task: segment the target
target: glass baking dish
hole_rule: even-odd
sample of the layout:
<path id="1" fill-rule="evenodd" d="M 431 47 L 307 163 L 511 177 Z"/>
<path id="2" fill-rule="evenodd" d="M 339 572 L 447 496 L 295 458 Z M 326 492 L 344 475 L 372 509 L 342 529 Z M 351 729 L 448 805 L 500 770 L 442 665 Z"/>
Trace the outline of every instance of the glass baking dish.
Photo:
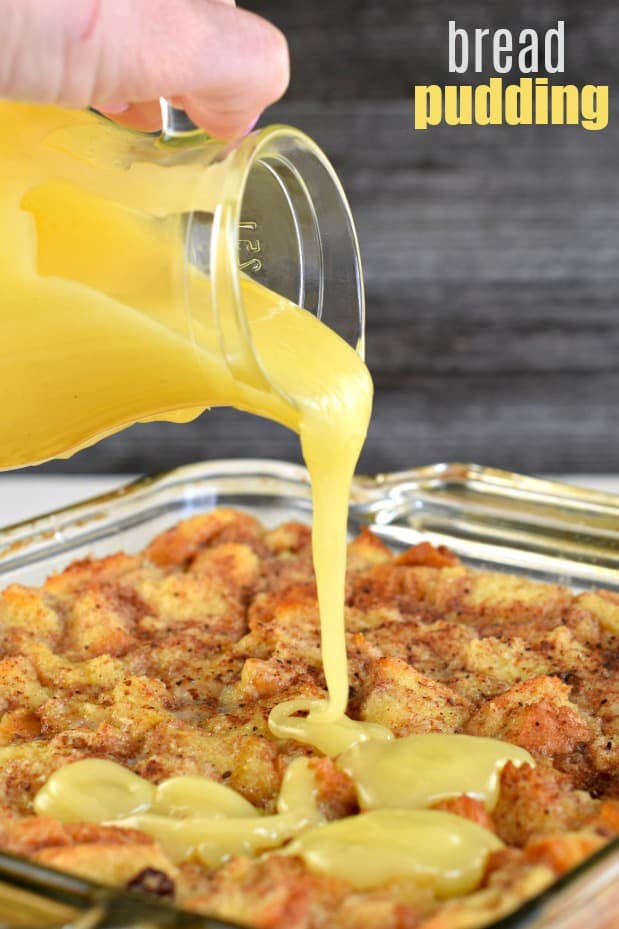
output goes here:
<path id="1" fill-rule="evenodd" d="M 467 564 L 565 584 L 579 591 L 600 586 L 619 592 L 619 497 L 548 481 L 467 464 L 438 464 L 403 472 L 354 479 L 349 514 L 349 528 L 352 535 L 367 525 L 397 552 L 423 539 L 450 546 Z M 157 533 L 192 514 L 222 505 L 246 509 L 269 526 L 288 520 L 311 522 L 310 480 L 303 467 L 269 460 L 230 460 L 196 464 L 138 480 L 111 492 L 0 531 L 0 588 L 13 582 L 36 584 L 71 561 L 90 555 L 100 557 L 116 551 L 137 552 Z M 107 888 L 0 853 L 0 926 L 71 926 L 75 929 L 130 926 L 224 928 L 224 922 L 190 914 L 134 893 Z M 619 929 L 619 840 L 615 840 L 515 912 L 491 924 L 491 929 Z"/>

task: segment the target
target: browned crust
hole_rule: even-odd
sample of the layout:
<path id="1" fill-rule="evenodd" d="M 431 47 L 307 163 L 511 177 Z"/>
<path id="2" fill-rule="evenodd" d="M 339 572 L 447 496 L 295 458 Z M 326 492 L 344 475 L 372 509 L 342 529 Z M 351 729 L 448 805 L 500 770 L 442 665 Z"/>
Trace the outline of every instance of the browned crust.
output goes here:
<path id="1" fill-rule="evenodd" d="M 367 529 L 349 545 L 347 617 L 352 716 L 389 725 L 398 736 L 416 732 L 462 732 L 503 738 L 527 748 L 539 762 L 536 768 L 507 766 L 502 773 L 500 801 L 491 817 L 478 802 L 463 796 L 440 805 L 496 831 L 508 847 L 490 858 L 483 886 L 467 897 L 440 904 L 427 893 L 405 884 L 359 894 L 342 882 L 314 876 L 296 859 L 275 855 L 263 861 L 236 859 L 210 873 L 190 862 L 175 869 L 154 841 L 140 833 L 89 824 L 64 825 L 32 814 L 32 797 L 50 774 L 65 763 L 86 757 L 111 758 L 155 782 L 175 774 L 198 773 L 232 786 L 260 808 L 272 811 L 286 765 L 299 754 L 314 754 L 320 806 L 330 819 L 357 812 L 353 784 L 326 759 L 298 744 L 272 739 L 266 723 L 272 705 L 293 695 L 325 695 L 309 529 L 293 523 L 268 531 L 249 515 L 224 509 L 193 517 L 156 537 L 143 553 L 76 562 L 37 589 L 11 585 L 0 596 L 0 847 L 77 873 L 121 884 L 147 869 L 169 873 L 181 904 L 268 929 L 456 929 L 498 917 L 619 832 L 619 688 L 616 674 L 619 597 L 603 590 L 575 596 L 563 586 L 468 569 L 448 550 L 423 543 L 396 557 Z"/>

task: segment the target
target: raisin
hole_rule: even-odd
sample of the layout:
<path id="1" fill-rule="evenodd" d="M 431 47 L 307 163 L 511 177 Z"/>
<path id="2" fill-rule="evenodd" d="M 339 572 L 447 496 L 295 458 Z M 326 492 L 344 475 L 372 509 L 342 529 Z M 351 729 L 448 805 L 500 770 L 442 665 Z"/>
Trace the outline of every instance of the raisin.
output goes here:
<path id="1" fill-rule="evenodd" d="M 160 897 L 174 897 L 175 891 L 174 881 L 164 872 L 147 866 L 127 882 L 127 888 Z"/>

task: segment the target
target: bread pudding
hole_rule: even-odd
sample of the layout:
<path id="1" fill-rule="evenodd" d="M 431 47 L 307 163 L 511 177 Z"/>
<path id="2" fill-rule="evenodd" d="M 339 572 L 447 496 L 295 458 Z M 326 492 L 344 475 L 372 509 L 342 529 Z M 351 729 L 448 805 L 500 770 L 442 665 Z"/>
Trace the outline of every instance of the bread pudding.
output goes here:
<path id="1" fill-rule="evenodd" d="M 485 926 L 531 897 L 619 833 L 619 683 L 618 678 L 619 595 L 604 590 L 575 594 L 565 587 L 465 567 L 451 551 L 422 543 L 396 556 L 367 529 L 349 544 L 346 616 L 350 690 L 349 717 L 388 728 L 398 740 L 417 735 L 452 734 L 509 743 L 527 751 L 532 763 L 508 761 L 498 771 L 497 797 L 490 805 L 468 790 L 433 801 L 431 810 L 467 821 L 493 838 L 474 887 L 467 893 L 443 894 L 408 875 L 366 888 L 316 868 L 288 839 L 260 854 L 229 854 L 214 863 L 197 854 L 172 855 L 169 845 L 127 819 L 127 825 L 47 814 L 41 799 L 57 774 L 89 759 L 115 763 L 155 790 L 180 778 L 202 778 L 226 787 L 266 822 L 278 816 L 286 773 L 303 758 L 313 783 L 319 830 L 364 815 L 357 785 L 347 768 L 308 745 L 272 736 L 268 719 L 275 705 L 299 697 L 326 697 L 309 527 L 292 522 L 269 530 L 245 512 L 220 509 L 188 519 L 158 536 L 140 553 L 77 561 L 38 588 L 10 585 L 0 599 L 0 746 L 0 849 L 91 879 L 161 894 L 184 908 L 264 929 L 460 929 Z"/>

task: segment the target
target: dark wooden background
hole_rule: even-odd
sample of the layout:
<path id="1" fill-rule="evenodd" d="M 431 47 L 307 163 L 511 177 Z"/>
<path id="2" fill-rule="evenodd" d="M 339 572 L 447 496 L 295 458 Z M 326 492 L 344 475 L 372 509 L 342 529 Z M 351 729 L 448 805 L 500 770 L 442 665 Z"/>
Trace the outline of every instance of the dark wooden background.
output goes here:
<path id="1" fill-rule="evenodd" d="M 314 137 L 332 158 L 348 192 L 358 227 L 366 275 L 369 363 L 376 382 L 375 416 L 361 466 L 367 472 L 447 460 L 464 460 L 529 472 L 568 471 L 619 472 L 619 212 L 619 132 L 614 94 L 619 86 L 619 8 L 614 0 L 459 0 L 332 0 L 327 4 L 267 0 L 243 4 L 275 21 L 290 38 L 293 74 L 290 92 L 264 119 L 294 123 Z M 412 84 L 447 81 L 447 23 L 451 17 L 460 25 L 544 29 L 566 19 L 566 73 L 561 82 L 610 84 L 612 113 L 608 129 L 593 133 L 578 127 L 437 128 L 426 132 L 412 132 Z M 44 466 L 51 471 L 153 471 L 199 459 L 242 455 L 299 459 L 296 439 L 278 427 L 228 410 L 218 410 L 187 426 L 143 424 L 67 461 Z"/>

